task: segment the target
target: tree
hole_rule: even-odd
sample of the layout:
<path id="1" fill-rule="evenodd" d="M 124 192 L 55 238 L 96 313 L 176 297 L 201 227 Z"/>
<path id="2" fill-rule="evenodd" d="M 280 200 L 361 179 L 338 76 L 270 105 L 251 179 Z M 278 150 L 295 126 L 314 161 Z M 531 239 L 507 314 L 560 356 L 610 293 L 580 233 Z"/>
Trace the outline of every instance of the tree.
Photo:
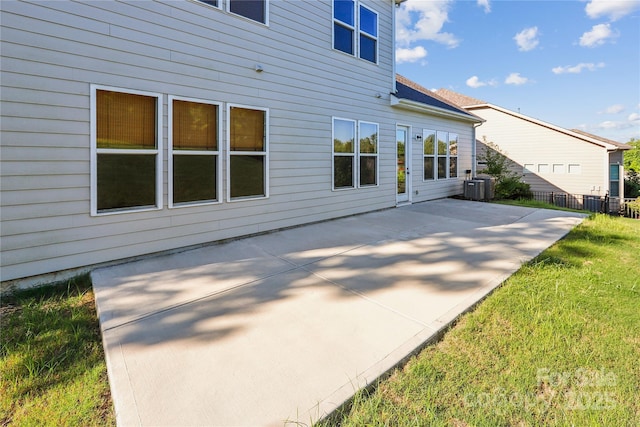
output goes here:
<path id="1" fill-rule="evenodd" d="M 497 144 L 487 141 L 486 137 L 483 137 L 483 142 L 485 146 L 484 152 L 478 156 L 478 160 L 482 161 L 486 163 L 486 168 L 478 172 L 493 176 L 496 180 L 495 195 L 497 199 L 509 199 L 530 198 L 533 196 L 530 189 L 530 185 L 521 181 L 521 176 L 510 169 L 510 160 Z"/>
<path id="2" fill-rule="evenodd" d="M 624 152 L 624 167 L 626 174 L 624 182 L 625 198 L 634 198 L 640 196 L 640 139 L 632 139 L 627 143 L 633 147 L 633 148 Z"/>
<path id="3" fill-rule="evenodd" d="M 627 143 L 633 147 L 633 148 L 624 152 L 624 168 L 629 171 L 632 170 L 636 172 L 640 173 L 640 139 L 632 139 Z"/>

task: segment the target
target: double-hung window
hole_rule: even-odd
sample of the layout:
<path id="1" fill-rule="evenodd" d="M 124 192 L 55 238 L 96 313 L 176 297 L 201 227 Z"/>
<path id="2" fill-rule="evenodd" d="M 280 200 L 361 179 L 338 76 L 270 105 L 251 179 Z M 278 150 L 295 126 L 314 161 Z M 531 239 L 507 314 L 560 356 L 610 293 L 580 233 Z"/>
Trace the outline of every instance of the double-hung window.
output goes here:
<path id="1" fill-rule="evenodd" d="M 610 164 L 609 171 L 609 195 L 612 197 L 620 197 L 620 192 L 619 188 L 620 184 L 620 166 L 617 164 Z"/>
<path id="2" fill-rule="evenodd" d="M 219 8 L 220 6 L 220 1 L 222 0 L 197 0 L 200 2 L 208 5 L 214 7 Z"/>
<path id="3" fill-rule="evenodd" d="M 379 165 L 378 159 L 379 145 L 379 125 L 376 123 L 339 118 L 333 118 L 333 126 L 332 130 L 333 140 L 333 189 L 343 189 L 361 187 L 377 186 Z"/>
<path id="4" fill-rule="evenodd" d="M 169 207 L 184 205 L 211 203 L 219 201 L 219 189 L 220 153 L 219 149 L 220 121 L 220 104 L 212 102 L 169 96 Z"/>
<path id="5" fill-rule="evenodd" d="M 268 109 L 235 105 L 228 105 L 228 135 L 229 147 L 227 155 L 227 192 L 229 201 L 242 199 L 268 197 Z"/>
<path id="6" fill-rule="evenodd" d="M 337 189 L 348 188 L 354 188 L 355 164 L 355 155 L 356 121 L 347 119 L 335 118 L 333 120 L 333 188 Z"/>
<path id="7" fill-rule="evenodd" d="M 458 157 L 458 135 L 450 132 L 449 137 L 448 156 L 449 166 L 449 178 L 457 178 L 458 174 L 458 161 L 457 163 Z"/>
<path id="8" fill-rule="evenodd" d="M 374 11 L 364 6 L 359 4 L 354 0 L 333 0 L 333 48 L 343 52 L 374 63 L 378 63 L 378 14 Z"/>
<path id="9" fill-rule="evenodd" d="M 437 179 L 447 179 L 447 164 L 448 142 L 448 133 L 443 131 L 437 131 Z"/>
<path id="10" fill-rule="evenodd" d="M 423 139 L 424 173 L 424 180 L 431 180 L 435 179 L 435 175 L 436 137 L 436 131 L 424 129 L 423 132 Z"/>
<path id="11" fill-rule="evenodd" d="M 162 96 L 159 94 L 91 85 L 91 215 L 146 209 L 159 209 L 162 205 L 162 155 L 161 138 Z"/>
<path id="12" fill-rule="evenodd" d="M 348 54 L 353 55 L 355 54 L 355 2 L 352 0 L 334 0 L 333 5 L 333 45 L 334 49 L 339 50 Z"/>
<path id="13" fill-rule="evenodd" d="M 370 62 L 377 63 L 377 55 L 378 19 L 377 13 L 361 5 L 360 4 L 359 13 L 359 57 Z"/>
<path id="14" fill-rule="evenodd" d="M 264 24 L 268 24 L 267 15 L 268 17 L 268 0 L 228 0 L 228 8 L 229 12 L 236 14 L 257 22 Z"/>
<path id="15" fill-rule="evenodd" d="M 358 126 L 359 142 L 359 186 L 374 186 L 378 184 L 378 124 L 361 121 Z"/>

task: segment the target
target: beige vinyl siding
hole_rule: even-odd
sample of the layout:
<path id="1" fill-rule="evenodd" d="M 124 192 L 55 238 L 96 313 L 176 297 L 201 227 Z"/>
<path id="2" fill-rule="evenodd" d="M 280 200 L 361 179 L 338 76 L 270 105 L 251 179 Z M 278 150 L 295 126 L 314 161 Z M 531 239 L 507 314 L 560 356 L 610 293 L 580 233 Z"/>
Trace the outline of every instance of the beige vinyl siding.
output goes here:
<path id="1" fill-rule="evenodd" d="M 160 2 L 2 2 L 2 18 L 2 177 L 2 281 L 115 260 L 388 207 L 395 206 L 395 118 L 391 116 L 388 95 L 392 89 L 392 1 L 375 0 L 361 2 L 379 14 L 379 65 L 333 51 L 331 1 L 270 2 L 268 27 L 189 0 Z M 259 107 L 269 109 L 270 198 L 173 209 L 167 209 L 167 163 L 168 95 Z M 90 84 L 162 94 L 163 203 L 160 211 L 133 212 L 104 216 L 90 216 Z M 380 187 L 334 192 L 331 187 L 331 117 L 337 115 L 380 124 Z M 264 72 L 256 73 L 255 64 L 262 64 Z"/>
<path id="2" fill-rule="evenodd" d="M 531 185 L 533 191 L 556 192 L 584 195 L 605 195 L 608 188 L 606 177 L 607 149 L 601 146 L 536 123 L 487 107 L 470 110 L 487 121 L 476 130 L 477 140 L 482 141 L 484 136 L 490 142 L 496 143 L 514 164 L 512 169 L 522 175 L 525 163 L 533 165 L 533 173 L 524 175 L 523 180 Z M 567 173 L 569 164 L 580 166 L 580 174 Z M 554 165 L 563 165 L 563 173 L 554 173 Z M 548 171 L 543 173 L 538 172 L 539 165 L 548 165 Z"/>

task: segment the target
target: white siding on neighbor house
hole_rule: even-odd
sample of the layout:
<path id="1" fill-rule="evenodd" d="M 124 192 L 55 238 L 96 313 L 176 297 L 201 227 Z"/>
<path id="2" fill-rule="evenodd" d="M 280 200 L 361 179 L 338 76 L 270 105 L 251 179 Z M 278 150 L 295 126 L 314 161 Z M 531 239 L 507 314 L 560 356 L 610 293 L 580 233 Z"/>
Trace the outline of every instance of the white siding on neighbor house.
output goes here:
<path id="1" fill-rule="evenodd" d="M 522 175 L 526 165 L 532 165 L 533 173 L 524 174 L 523 181 L 529 183 L 533 191 L 556 192 L 583 195 L 605 195 L 608 188 L 608 182 L 606 165 L 608 157 L 606 148 L 541 125 L 505 113 L 488 107 L 483 108 L 472 108 L 470 111 L 486 120 L 476 131 L 477 140 L 481 143 L 486 136 L 486 141 L 495 143 L 515 165 L 511 168 Z M 569 173 L 569 165 L 574 165 L 571 171 L 579 173 Z M 478 155 L 482 150 L 482 144 L 479 143 Z"/>
<path id="2" fill-rule="evenodd" d="M 12 280 L 193 245 L 394 206 L 396 189 L 395 123 L 409 121 L 418 129 L 434 127 L 460 134 L 460 171 L 470 168 L 470 125 L 429 119 L 426 115 L 393 112 L 389 104 L 393 73 L 392 0 L 360 0 L 379 15 L 378 65 L 332 50 L 332 1 L 270 1 L 268 27 L 192 0 L 145 2 L 31 2 L 3 1 L 1 14 L 2 36 L 2 101 L 1 180 L 2 198 L 1 281 Z M 168 209 L 168 96 L 221 102 L 221 128 L 227 128 L 225 109 L 230 103 L 269 109 L 269 198 L 228 202 L 226 192 L 219 195 L 222 203 Z M 90 85 L 162 94 L 162 209 L 91 216 Z M 332 116 L 379 123 L 379 186 L 338 191 L 332 190 Z M 459 193 L 456 180 L 426 184 L 415 181 L 413 202 Z M 221 187 L 226 190 L 226 161 L 222 161 Z M 421 166 L 420 147 L 414 145 L 413 158 Z M 263 66 L 263 72 L 255 72 L 257 63 Z M 226 157 L 224 136 L 221 157 Z"/>

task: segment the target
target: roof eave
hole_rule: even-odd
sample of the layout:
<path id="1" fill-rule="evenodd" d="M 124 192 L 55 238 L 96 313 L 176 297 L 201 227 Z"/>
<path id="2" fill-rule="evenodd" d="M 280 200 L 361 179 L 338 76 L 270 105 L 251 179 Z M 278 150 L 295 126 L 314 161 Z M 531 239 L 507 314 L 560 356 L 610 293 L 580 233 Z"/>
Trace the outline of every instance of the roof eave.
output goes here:
<path id="1" fill-rule="evenodd" d="M 484 123 L 486 120 L 474 115 L 469 114 L 459 113 L 442 108 L 428 105 L 423 103 L 402 98 L 399 98 L 393 94 L 390 95 L 390 105 L 393 107 L 401 108 L 413 111 L 430 114 L 451 119 L 461 120 L 473 123 Z"/>
<path id="2" fill-rule="evenodd" d="M 512 116 L 547 128 L 584 141 L 601 147 L 606 149 L 609 151 L 615 151 L 619 150 L 623 151 L 631 148 L 616 146 L 607 142 L 574 132 L 569 129 L 563 128 L 553 124 L 518 113 L 509 110 L 490 103 L 464 107 L 466 109 L 490 108 Z"/>

